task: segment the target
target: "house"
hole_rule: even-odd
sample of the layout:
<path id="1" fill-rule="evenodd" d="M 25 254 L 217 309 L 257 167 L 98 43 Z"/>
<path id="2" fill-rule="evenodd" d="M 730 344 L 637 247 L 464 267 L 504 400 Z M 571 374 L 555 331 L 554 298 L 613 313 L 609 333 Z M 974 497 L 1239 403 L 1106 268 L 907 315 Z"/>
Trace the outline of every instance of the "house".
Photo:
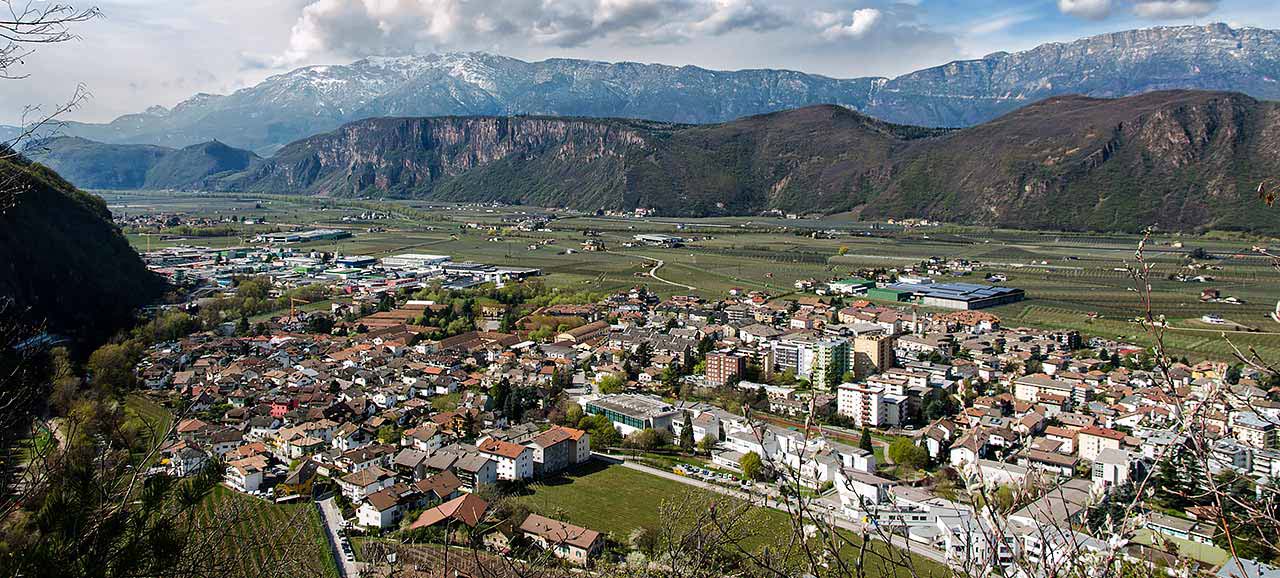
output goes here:
<path id="1" fill-rule="evenodd" d="M 409 527 L 409 529 L 427 528 L 442 524 L 447 525 L 458 523 L 474 528 L 483 520 L 488 508 L 488 502 L 473 494 L 466 494 L 424 511 Z"/>
<path id="2" fill-rule="evenodd" d="M 382 530 L 393 527 L 400 522 L 404 514 L 412 505 L 413 498 L 417 496 L 416 490 L 405 484 L 397 484 L 370 494 L 357 510 L 357 519 L 360 526 Z"/>
<path id="3" fill-rule="evenodd" d="M 369 495 L 392 485 L 395 480 L 395 473 L 378 466 L 373 466 L 344 476 L 338 480 L 338 484 L 344 494 L 353 502 L 359 502 Z"/>
<path id="4" fill-rule="evenodd" d="M 263 479 L 267 465 L 266 457 L 262 455 L 256 455 L 251 457 L 244 458 L 227 463 L 227 468 L 224 479 L 231 488 L 238 491 L 250 493 L 258 491 Z"/>
<path id="5" fill-rule="evenodd" d="M 518 528 L 519 533 L 544 550 L 551 552 L 556 557 L 578 566 L 588 566 L 591 560 L 603 550 L 604 544 L 603 536 L 599 532 L 551 519 L 535 514 L 530 514 Z"/>
<path id="6" fill-rule="evenodd" d="M 486 485 L 491 485 L 497 482 L 497 463 L 485 455 L 479 454 L 470 454 L 459 458 L 452 464 L 454 473 L 462 483 L 462 488 L 468 492 L 474 492 Z"/>
<path id="7" fill-rule="evenodd" d="M 1140 464 L 1137 454 L 1124 450 L 1112 448 L 1108 448 L 1101 451 L 1093 462 L 1091 478 L 1095 489 L 1104 491 L 1114 486 L 1122 485 L 1132 479 Z"/>
<path id="8" fill-rule="evenodd" d="M 533 460 L 533 452 L 532 448 L 490 437 L 481 440 L 477 447 L 481 453 L 491 458 L 496 464 L 497 479 L 511 481 L 519 481 L 533 478 L 534 473 Z"/>
<path id="9" fill-rule="evenodd" d="M 525 444 L 532 450 L 533 470 L 534 475 L 539 477 L 556 473 L 565 469 L 571 464 L 571 458 L 577 460 L 576 449 L 574 440 L 567 428 L 556 426 L 541 433 Z"/>

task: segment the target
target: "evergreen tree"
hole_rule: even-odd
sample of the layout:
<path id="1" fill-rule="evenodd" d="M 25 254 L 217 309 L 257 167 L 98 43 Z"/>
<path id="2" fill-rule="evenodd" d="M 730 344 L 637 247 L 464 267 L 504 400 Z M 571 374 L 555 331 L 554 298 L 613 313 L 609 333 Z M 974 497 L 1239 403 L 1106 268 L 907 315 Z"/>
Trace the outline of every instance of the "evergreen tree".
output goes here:
<path id="1" fill-rule="evenodd" d="M 873 452 L 873 446 L 871 436 L 868 428 L 864 425 L 861 431 L 861 436 L 859 444 L 860 448 L 868 452 Z"/>
<path id="2" fill-rule="evenodd" d="M 686 411 L 684 414 L 684 420 L 680 435 L 679 442 L 680 447 L 686 451 L 691 451 L 694 446 L 694 438 L 691 413 Z"/>

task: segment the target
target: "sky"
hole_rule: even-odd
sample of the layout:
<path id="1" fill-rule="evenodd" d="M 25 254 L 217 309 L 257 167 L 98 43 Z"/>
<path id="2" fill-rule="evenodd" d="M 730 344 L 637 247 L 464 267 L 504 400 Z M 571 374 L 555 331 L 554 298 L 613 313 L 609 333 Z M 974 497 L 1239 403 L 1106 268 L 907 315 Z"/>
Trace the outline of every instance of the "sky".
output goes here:
<path id="1" fill-rule="evenodd" d="M 49 107 L 68 99 L 81 84 L 91 96 L 65 118 L 101 122 L 156 105 L 169 107 L 199 92 L 225 94 L 261 81 L 268 76 L 311 64 L 342 64 L 370 55 L 401 55 L 463 50 L 481 50 L 528 60 L 562 57 L 700 66 L 713 69 L 785 68 L 837 77 L 892 76 L 958 59 L 979 58 L 992 52 L 1024 50 L 1046 42 L 1067 41 L 1094 34 L 1152 26 L 1223 22 L 1236 26 L 1280 28 L 1280 0 L 183 0 L 99 0 L 96 4 L 71 0 L 75 7 L 98 6 L 104 16 L 75 26 L 76 41 L 38 47 L 16 70 L 26 77 L 0 81 L 0 124 L 18 124 L 25 106 Z"/>

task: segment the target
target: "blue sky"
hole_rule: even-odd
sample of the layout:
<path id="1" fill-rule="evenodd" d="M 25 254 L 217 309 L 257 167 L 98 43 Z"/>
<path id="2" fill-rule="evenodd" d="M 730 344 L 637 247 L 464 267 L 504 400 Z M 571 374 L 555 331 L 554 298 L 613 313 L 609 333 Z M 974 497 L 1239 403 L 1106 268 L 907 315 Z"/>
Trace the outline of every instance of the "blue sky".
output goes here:
<path id="1" fill-rule="evenodd" d="M 41 47 L 21 69 L 29 78 L 6 81 L 0 95 L 0 124 L 14 124 L 26 104 L 49 105 L 68 97 L 81 82 L 94 96 L 70 117 L 98 122 L 155 105 L 171 106 L 198 92 L 226 93 L 262 80 L 266 76 L 309 64 L 342 63 L 373 54 L 394 55 L 454 50 L 483 50 L 526 59 L 566 57 L 698 65 L 709 68 L 787 68 L 840 77 L 891 75 L 1001 50 L 1010 51 L 1107 32 L 1160 25 L 1224 22 L 1237 26 L 1280 28 L 1280 0 L 385 0 L 99 0 L 105 17 L 76 26 L 77 42 Z"/>

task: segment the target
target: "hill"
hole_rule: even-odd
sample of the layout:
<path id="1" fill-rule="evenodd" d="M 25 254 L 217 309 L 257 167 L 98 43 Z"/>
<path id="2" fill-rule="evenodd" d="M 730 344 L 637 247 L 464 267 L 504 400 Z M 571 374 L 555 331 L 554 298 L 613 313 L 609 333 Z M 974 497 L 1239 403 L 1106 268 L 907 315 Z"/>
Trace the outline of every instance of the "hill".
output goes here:
<path id="1" fill-rule="evenodd" d="M 278 75 L 228 95 L 198 94 L 170 109 L 156 107 L 103 124 L 68 123 L 65 133 L 104 142 L 179 147 L 215 140 L 266 154 L 291 141 L 334 129 L 350 121 L 387 116 L 522 115 L 613 117 L 696 124 L 724 122 L 745 116 L 821 104 L 839 104 L 889 122 L 936 127 L 959 127 L 980 124 L 1031 103 L 1056 95 L 1077 94 L 1099 97 L 1117 97 L 1170 89 L 1238 91 L 1261 99 L 1280 99 L 1280 31 L 1212 24 L 1205 26 L 1158 27 L 1106 34 L 1064 43 L 1054 43 L 1015 53 L 998 52 L 976 60 L 957 61 L 892 78 L 839 79 L 787 70 L 716 71 L 697 67 L 559 59 L 531 62 L 485 53 L 456 53 L 390 58 L 369 58 L 346 65 L 311 66 Z"/>
<path id="2" fill-rule="evenodd" d="M 136 309 L 158 299 L 166 288 L 162 279 L 148 270 L 112 221 L 110 213 L 102 199 L 80 191 L 48 169 L 20 158 L 0 159 L 0 180 L 8 189 L 21 191 L 12 207 L 0 212 L 0 299 L 17 305 L 5 313 L 15 313 L 22 319 L 49 332 L 88 343 L 99 343 L 121 328 L 132 325 Z"/>
<path id="3" fill-rule="evenodd" d="M 176 149 L 152 145 L 108 144 L 77 137 L 63 137 L 36 140 L 23 152 L 26 156 L 49 167 L 76 186 L 89 189 L 179 189 L 205 186 L 207 177 L 224 173 L 243 171 L 259 159 L 258 155 L 213 141 Z"/>
<path id="4" fill-rule="evenodd" d="M 1280 105 L 1229 93 L 1167 91 L 1119 99 L 1052 98 L 975 128 L 948 130 L 892 125 L 837 106 L 819 106 L 763 115 L 717 125 L 684 125 L 626 120 L 531 117 L 458 117 L 370 119 L 291 144 L 249 171 L 220 180 L 218 187 L 233 190 L 282 191 L 338 196 L 408 196 L 457 201 L 499 201 L 590 210 L 652 208 L 662 214 L 696 216 L 753 214 L 766 210 L 827 213 L 853 211 L 865 217 L 919 217 L 1002 226 L 1077 230 L 1134 231 L 1149 225 L 1185 230 L 1216 228 L 1280 232 L 1280 222 L 1273 213 L 1256 211 L 1252 191 L 1263 177 L 1280 173 Z"/>

